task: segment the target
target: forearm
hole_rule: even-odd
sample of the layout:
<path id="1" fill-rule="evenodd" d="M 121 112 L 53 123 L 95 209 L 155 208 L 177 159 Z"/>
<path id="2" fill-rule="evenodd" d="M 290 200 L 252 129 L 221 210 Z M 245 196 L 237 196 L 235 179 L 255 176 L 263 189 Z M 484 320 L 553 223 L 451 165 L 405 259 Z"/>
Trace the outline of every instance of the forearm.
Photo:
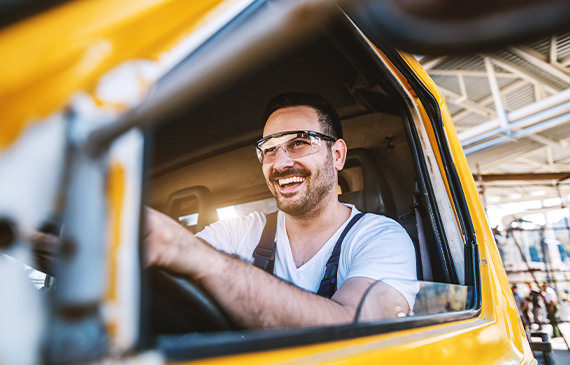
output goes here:
<path id="1" fill-rule="evenodd" d="M 253 328 L 307 326 L 325 325 L 352 322 L 354 315 L 354 309 L 346 307 L 332 300 L 318 296 L 298 288 L 279 279 L 241 260 L 217 251 L 202 240 L 202 243 L 177 254 L 177 262 L 174 266 L 175 270 L 187 275 L 202 287 L 225 309 L 227 314 L 237 323 L 246 327 Z"/>
<path id="2" fill-rule="evenodd" d="M 340 288 L 335 297 L 344 298 L 338 302 L 318 296 L 286 283 L 247 263 L 217 251 L 204 241 L 194 236 L 171 219 L 151 209 L 147 209 L 147 227 L 145 238 L 148 265 L 161 267 L 188 277 L 207 291 L 226 311 L 235 322 L 251 328 L 299 326 L 322 325 L 341 323 L 348 323 L 353 320 L 358 301 L 370 283 L 366 282 L 354 287 L 358 287 L 358 293 L 351 295 L 351 290 Z M 341 305 L 340 302 L 350 304 Z"/>
<path id="3" fill-rule="evenodd" d="M 216 268 L 200 278 L 199 282 L 216 300 L 237 323 L 252 328 L 310 326 L 350 323 L 354 317 L 354 309 L 346 307 L 332 300 L 318 296 L 298 288 L 238 259 L 219 253 L 215 259 L 219 264 L 210 267 Z"/>

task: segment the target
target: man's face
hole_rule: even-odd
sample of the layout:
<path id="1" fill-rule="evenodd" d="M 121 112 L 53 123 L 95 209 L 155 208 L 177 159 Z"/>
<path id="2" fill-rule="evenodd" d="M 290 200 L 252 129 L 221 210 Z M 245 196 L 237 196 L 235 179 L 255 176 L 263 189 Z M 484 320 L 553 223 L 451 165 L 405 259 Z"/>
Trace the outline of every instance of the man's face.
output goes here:
<path id="1" fill-rule="evenodd" d="M 318 213 L 322 207 L 321 203 L 328 194 L 336 193 L 337 188 L 337 177 L 333 155 L 326 145 L 325 141 L 321 140 L 321 147 L 318 152 L 292 160 L 282 148 L 278 148 L 275 163 L 263 164 L 263 172 L 269 188 L 276 199 L 279 209 L 290 215 L 300 217 Z M 263 136 L 286 131 L 304 130 L 322 132 L 317 112 L 310 107 L 300 106 L 279 109 L 270 116 L 265 126 Z"/>

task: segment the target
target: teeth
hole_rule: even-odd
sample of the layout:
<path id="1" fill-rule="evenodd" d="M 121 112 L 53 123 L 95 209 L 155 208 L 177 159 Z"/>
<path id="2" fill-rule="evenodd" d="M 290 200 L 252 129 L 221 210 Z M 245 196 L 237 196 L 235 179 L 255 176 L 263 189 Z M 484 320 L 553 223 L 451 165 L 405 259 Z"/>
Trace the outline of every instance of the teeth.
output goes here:
<path id="1" fill-rule="evenodd" d="M 302 177 L 288 177 L 290 178 L 283 179 L 279 179 L 279 181 L 278 181 L 281 186 L 288 184 L 295 183 L 300 183 L 304 181 L 306 179 Z"/>

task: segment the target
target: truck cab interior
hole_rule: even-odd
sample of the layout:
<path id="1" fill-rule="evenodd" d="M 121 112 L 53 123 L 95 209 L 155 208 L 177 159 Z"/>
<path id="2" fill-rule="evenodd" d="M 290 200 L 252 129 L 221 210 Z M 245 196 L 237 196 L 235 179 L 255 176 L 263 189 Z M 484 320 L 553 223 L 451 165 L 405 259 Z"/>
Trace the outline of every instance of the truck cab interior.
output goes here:
<path id="1" fill-rule="evenodd" d="M 338 188 L 340 201 L 355 205 L 360 211 L 385 215 L 399 222 L 411 237 L 416 249 L 417 279 L 423 282 L 460 286 L 465 284 L 463 238 L 435 160 L 435 154 L 425 136 L 425 130 L 412 115 L 409 96 L 403 95 L 396 77 L 388 72 L 379 53 L 345 18 L 340 17 L 301 41 L 293 48 L 222 88 L 202 102 L 176 113 L 153 131 L 152 152 L 147 184 L 148 205 L 169 215 L 195 233 L 219 219 L 244 216 L 254 211 L 269 213 L 278 209 L 267 186 L 253 145 L 263 135 L 262 116 L 265 106 L 270 99 L 281 93 L 294 91 L 321 95 L 333 105 L 341 117 L 348 154 L 345 167 L 339 174 Z M 196 290 L 177 278 L 178 284 L 168 283 L 159 278 L 152 286 L 159 292 L 151 306 L 151 331 L 169 352 L 169 356 L 180 359 L 197 356 L 220 341 L 225 341 L 224 350 L 243 351 L 243 335 L 232 335 L 232 330 L 240 330 L 224 319 L 218 308 L 213 310 L 205 293 L 185 295 Z M 282 332 L 278 336 L 280 344 L 303 340 L 299 333 L 283 343 Z M 196 304 L 200 309 L 183 315 L 184 307 Z M 261 335 L 249 332 L 250 341 L 259 341 Z M 459 310 L 467 309 L 470 304 L 464 302 Z M 206 332 L 216 332 L 212 335 L 195 336 Z M 175 299 L 168 292 L 179 292 Z M 311 332 L 312 339 L 320 337 Z M 215 331 L 228 331 L 223 335 Z"/>

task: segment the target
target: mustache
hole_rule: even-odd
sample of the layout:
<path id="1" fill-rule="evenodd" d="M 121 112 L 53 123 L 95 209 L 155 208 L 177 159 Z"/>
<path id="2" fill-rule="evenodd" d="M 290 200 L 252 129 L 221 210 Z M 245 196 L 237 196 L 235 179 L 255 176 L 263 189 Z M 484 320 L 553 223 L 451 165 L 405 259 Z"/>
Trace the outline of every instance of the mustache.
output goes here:
<path id="1" fill-rule="evenodd" d="M 302 168 L 297 167 L 293 167 L 283 171 L 273 171 L 270 176 L 270 180 L 275 180 L 291 176 L 299 176 L 306 177 L 310 175 L 310 172 Z"/>

